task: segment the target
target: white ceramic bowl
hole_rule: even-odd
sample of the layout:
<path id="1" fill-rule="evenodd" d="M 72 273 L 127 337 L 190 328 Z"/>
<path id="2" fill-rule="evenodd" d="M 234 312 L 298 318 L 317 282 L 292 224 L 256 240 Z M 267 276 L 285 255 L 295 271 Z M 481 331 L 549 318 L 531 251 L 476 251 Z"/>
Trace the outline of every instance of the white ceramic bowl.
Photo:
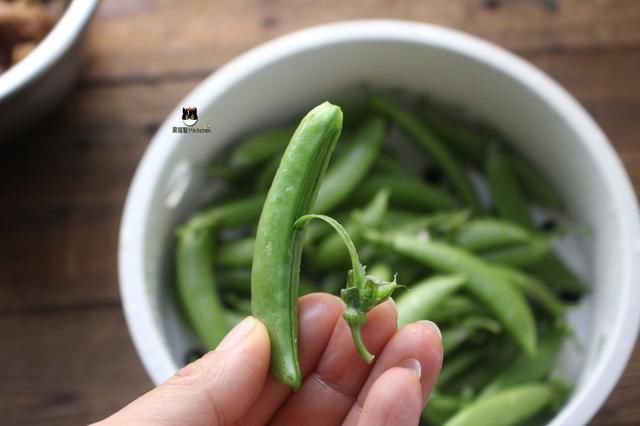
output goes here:
<path id="1" fill-rule="evenodd" d="M 67 93 L 78 74 L 81 65 L 80 42 L 90 20 L 98 4 L 98 0 L 72 0 L 62 16 L 51 30 L 29 55 L 0 75 L 0 130 L 2 134 L 1 140 L 7 140 L 18 135 L 20 130 L 34 124 L 36 120 L 43 116 Z"/>
<path id="2" fill-rule="evenodd" d="M 640 317 L 639 302 L 640 230 L 636 200 L 629 179 L 604 134 L 575 99 L 541 71 L 503 49 L 473 37 L 441 27 L 400 21 L 354 21 L 311 28 L 271 41 L 244 54 L 218 70 L 185 98 L 159 129 L 138 168 L 127 199 L 121 229 L 119 253 L 120 286 L 125 313 L 136 348 L 150 376 L 157 384 L 170 376 L 181 365 L 192 338 L 179 320 L 169 296 L 172 274 L 173 227 L 202 202 L 203 180 L 192 166 L 213 155 L 236 136 L 307 109 L 365 80 L 376 85 L 403 87 L 430 95 L 467 107 L 504 131 L 527 157 L 548 173 L 566 198 L 570 215 L 579 223 L 591 225 L 595 233 L 590 243 L 582 247 L 583 270 L 593 287 L 591 293 L 570 318 L 585 349 L 581 351 L 565 348 L 558 367 L 576 380 L 576 389 L 570 400 L 551 424 L 573 426 L 586 423 L 604 402 L 623 371 L 636 340 Z M 181 106 L 197 105 L 201 124 L 209 124 L 213 131 L 210 135 L 172 134 L 172 127 L 181 125 Z"/>

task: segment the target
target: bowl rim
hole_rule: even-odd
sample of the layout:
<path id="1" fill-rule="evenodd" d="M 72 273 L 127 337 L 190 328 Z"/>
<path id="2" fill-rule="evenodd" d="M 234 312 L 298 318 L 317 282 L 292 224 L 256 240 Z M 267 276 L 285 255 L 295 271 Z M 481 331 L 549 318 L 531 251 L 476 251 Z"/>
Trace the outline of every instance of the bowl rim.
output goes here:
<path id="1" fill-rule="evenodd" d="M 621 254 L 623 292 L 629 300 L 640 300 L 640 286 L 636 285 L 640 276 L 640 223 L 636 198 L 629 177 L 604 133 L 575 98 L 550 77 L 533 65 L 503 48 L 466 33 L 435 25 L 411 21 L 393 20 L 355 20 L 319 25 L 288 34 L 262 44 L 240 55 L 220 68 L 192 90 L 171 113 L 155 134 L 136 171 L 126 201 L 120 229 L 119 260 L 120 291 L 128 327 L 138 354 L 153 381 L 158 384 L 173 374 L 176 368 L 167 351 L 159 331 L 154 325 L 154 315 L 146 301 L 144 275 L 144 243 L 145 227 L 155 186 L 162 170 L 179 143 L 180 136 L 171 134 L 172 117 L 180 110 L 180 105 L 188 103 L 203 104 L 214 101 L 228 88 L 259 69 L 301 51 L 316 47 L 355 41 L 386 40 L 421 44 L 438 47 L 476 60 L 504 73 L 549 103 L 549 107 L 572 126 L 580 137 L 582 145 L 597 159 L 608 187 L 617 187 L 612 196 L 614 203 L 613 209 L 620 214 L 624 250 Z M 632 353 L 640 324 L 640 311 L 628 304 L 620 310 L 619 321 L 612 327 L 609 339 L 616 343 L 601 354 L 596 368 L 583 384 L 582 390 L 575 394 L 551 422 L 552 426 L 584 424 L 589 421 L 604 402 L 620 377 Z"/>
<path id="2" fill-rule="evenodd" d="M 63 14 L 50 31 L 25 58 L 9 68 L 0 75 L 0 101 L 10 97 L 39 77 L 54 65 L 71 47 L 88 23 L 97 7 L 99 0 L 73 0 L 67 6 Z"/>

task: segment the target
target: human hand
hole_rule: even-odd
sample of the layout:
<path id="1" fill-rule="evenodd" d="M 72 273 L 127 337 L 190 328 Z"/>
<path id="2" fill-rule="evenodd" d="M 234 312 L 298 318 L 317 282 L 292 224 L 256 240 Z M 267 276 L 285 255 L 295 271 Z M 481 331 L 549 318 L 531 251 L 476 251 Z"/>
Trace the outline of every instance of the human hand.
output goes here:
<path id="1" fill-rule="evenodd" d="M 420 415 L 441 368 L 443 352 L 439 329 L 431 322 L 412 323 L 397 331 L 397 309 L 392 301 L 385 302 L 369 312 L 362 333 L 366 345 L 376 356 L 375 362 L 369 366 L 360 358 L 353 343 L 349 328 L 341 316 L 344 306 L 339 298 L 326 294 L 316 293 L 299 298 L 299 352 L 303 381 L 300 390 L 295 393 L 269 375 L 270 345 L 267 331 L 261 322 L 251 317 L 246 318 L 229 333 L 216 349 L 183 368 L 167 381 L 100 423 L 101 426 L 131 425 L 261 425 L 267 423 L 277 425 L 391 425 L 396 426 L 417 425 Z"/>

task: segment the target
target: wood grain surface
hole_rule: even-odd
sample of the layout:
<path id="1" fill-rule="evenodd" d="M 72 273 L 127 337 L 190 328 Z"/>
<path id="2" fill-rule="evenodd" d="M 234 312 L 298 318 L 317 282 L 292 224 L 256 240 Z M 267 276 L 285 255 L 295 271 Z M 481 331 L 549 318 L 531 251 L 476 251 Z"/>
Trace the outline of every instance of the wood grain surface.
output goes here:
<path id="1" fill-rule="evenodd" d="M 300 0 L 181 0 L 104 0 L 87 36 L 87 65 L 78 85 L 60 107 L 20 142 L 0 147 L 0 403 L 0 424 L 53 425 L 83 424 L 104 417 L 152 386 L 129 339 L 119 302 L 116 257 L 119 220 L 130 179 L 153 133 L 169 112 L 200 80 L 236 55 L 264 41 L 306 26 L 339 20 L 363 18 L 401 18 L 441 24 L 481 36 L 519 54 L 540 67 L 575 95 L 604 129 L 624 163 L 638 192 L 640 181 L 640 0 L 430 0 L 398 1 L 380 0 L 307 2 Z M 638 347 L 615 390 L 591 424 L 598 425 L 639 425 L 640 417 L 640 351 Z"/>

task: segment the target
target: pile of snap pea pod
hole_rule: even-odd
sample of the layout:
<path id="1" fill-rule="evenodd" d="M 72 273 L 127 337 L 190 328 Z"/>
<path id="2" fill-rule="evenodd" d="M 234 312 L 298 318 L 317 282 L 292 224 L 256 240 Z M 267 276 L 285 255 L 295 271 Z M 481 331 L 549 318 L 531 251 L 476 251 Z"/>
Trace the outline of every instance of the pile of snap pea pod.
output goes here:
<path id="1" fill-rule="evenodd" d="M 244 315 L 252 314 L 265 323 L 272 342 L 271 374 L 296 390 L 301 382 L 297 350 L 297 296 L 320 290 L 342 296 L 346 306 L 344 317 L 352 331 L 356 346 L 364 361 L 373 361 L 359 335 L 367 311 L 393 294 L 397 304 L 399 326 L 422 319 L 434 320 L 442 330 L 445 353 L 443 369 L 421 420 L 428 425 L 515 425 L 544 424 L 560 409 L 571 387 L 551 373 L 563 341 L 572 334 L 564 318 L 567 307 L 579 300 L 587 288 L 554 250 L 554 239 L 567 232 L 548 219 L 561 217 L 562 199 L 544 175 L 510 148 L 504 136 L 489 126 L 449 106 L 414 97 L 378 92 L 342 104 L 342 109 L 325 101 L 299 121 L 247 136 L 214 161 L 207 169 L 214 179 L 225 183 L 210 205 L 195 214 L 176 230 L 176 292 L 181 313 L 205 347 L 213 348 Z"/>

